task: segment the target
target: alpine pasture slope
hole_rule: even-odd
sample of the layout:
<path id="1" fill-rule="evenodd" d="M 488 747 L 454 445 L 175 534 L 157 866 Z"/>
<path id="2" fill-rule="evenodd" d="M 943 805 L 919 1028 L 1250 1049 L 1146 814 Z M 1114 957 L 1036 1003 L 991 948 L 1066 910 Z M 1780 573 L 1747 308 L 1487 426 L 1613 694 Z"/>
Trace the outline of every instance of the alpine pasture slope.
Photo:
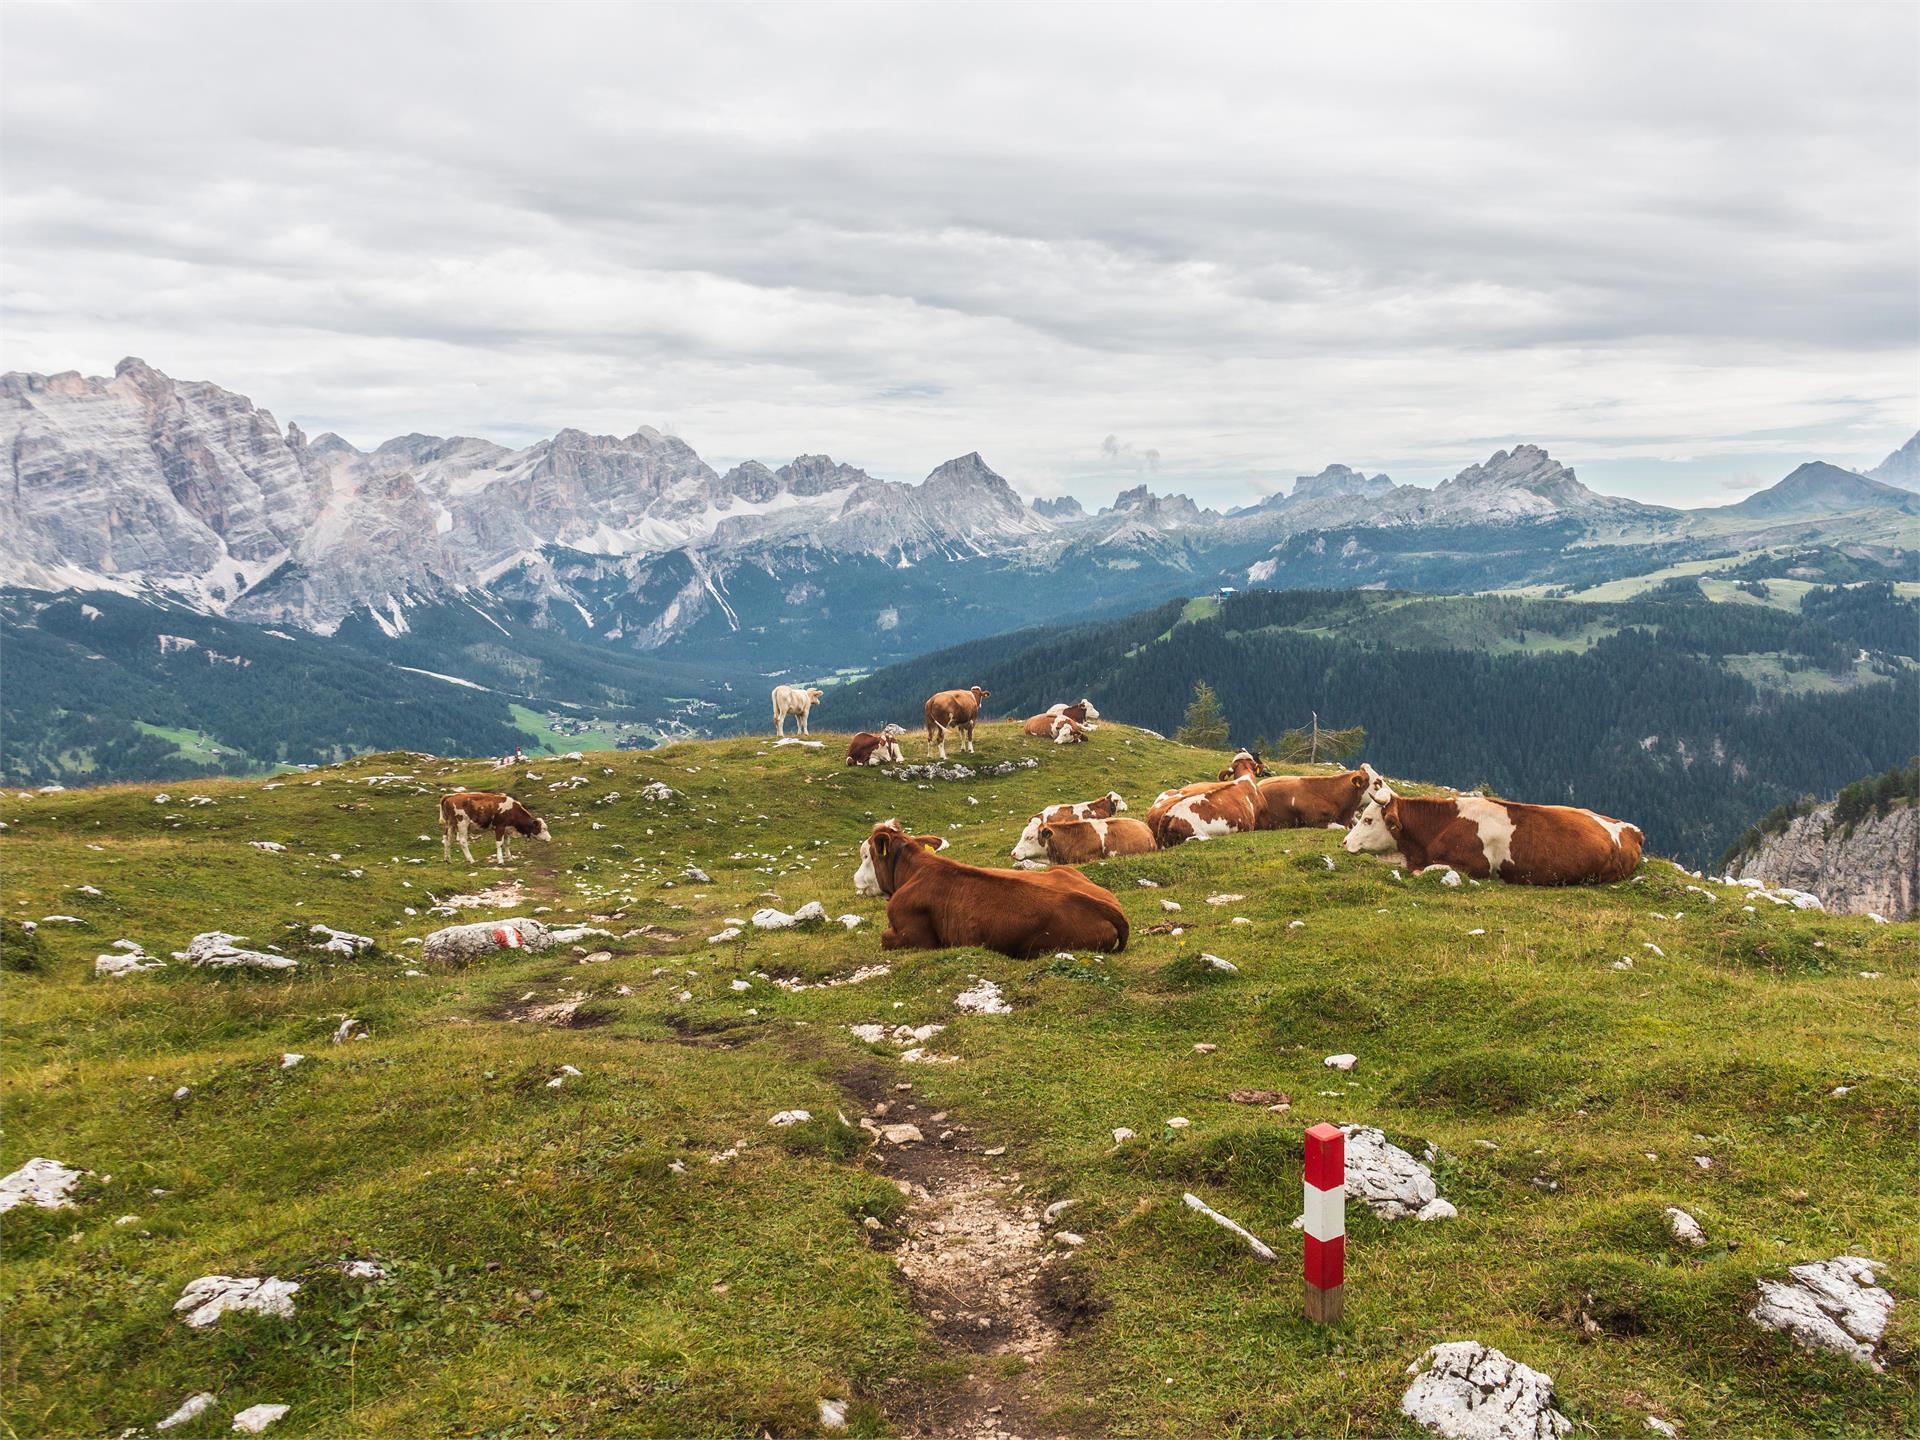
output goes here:
<path id="1" fill-rule="evenodd" d="M 981 951 L 881 953 L 884 902 L 852 894 L 857 844 L 877 818 L 948 836 L 958 859 L 1002 865 L 1024 819 L 1044 803 L 1120 791 L 1140 814 L 1163 785 L 1212 775 L 1224 761 L 1109 722 L 1084 746 L 1058 747 L 984 724 L 975 763 L 1037 759 L 1009 776 L 932 782 L 843 767 L 844 735 L 816 750 L 745 737 L 492 771 L 483 764 L 386 753 L 300 776 L 171 787 L 126 786 L 2 800 L 7 1030 L 0 1168 L 43 1154 L 90 1172 L 70 1210 L 9 1212 L 0 1267 L 9 1316 L 0 1412 L 13 1435 L 120 1434 L 210 1390 L 217 1404 L 170 1435 L 218 1435 L 250 1404 L 289 1404 L 276 1435 L 817 1434 L 822 1400 L 847 1401 L 848 1433 L 1412 1434 L 1398 1407 L 1410 1364 L 1433 1342 L 1476 1338 L 1554 1377 L 1560 1409 L 1590 1434 L 1647 1434 L 1646 1417 L 1725 1435 L 1913 1433 L 1915 1413 L 1915 932 L 1773 906 L 1650 860 L 1631 883 L 1561 892 L 1404 879 L 1322 830 L 1246 835 L 1087 868 L 1129 911 L 1135 938 L 1123 955 L 1015 962 Z M 986 1177 L 988 1213 L 1017 1217 L 1071 1199 L 1019 1323 L 1049 1342 L 999 1356 L 935 1285 L 897 1278 L 928 1220 L 899 1186 L 945 1165 Z M 556 842 L 517 850 L 525 904 L 502 911 L 615 931 L 539 955 L 508 951 L 459 971 L 416 964 L 434 896 L 484 888 L 500 871 L 441 862 L 435 799 L 458 787 L 511 788 L 552 822 Z M 1299 1270 L 1302 1130 L 1321 1120 L 1372 1123 L 1433 1166 L 1457 1220 L 1384 1222 L 1350 1203 L 1345 1322 L 1323 1329 L 1303 1320 Z M 1884 1372 L 1803 1351 L 1745 1319 L 1760 1279 L 1842 1253 L 1885 1260 L 1896 1297 Z M 96 979 L 92 959 L 123 937 L 160 956 L 215 928 L 300 957 L 293 973 L 218 976 L 189 966 Z M 236 1315 L 193 1331 L 171 1309 L 186 1283 L 208 1273 L 298 1280 L 294 1318 Z M 707 939 L 760 906 L 814 901 L 866 922 Z M 945 1024 L 925 1048 L 953 1063 L 911 1064 L 846 1027 Z M 379 948 L 345 960 L 300 947 L 313 922 L 370 934 Z M 1181 1203 L 1189 1189 L 1281 1251 L 1276 1267 Z M 849 1124 L 881 1104 L 927 1137 L 902 1149 Z M 961 1015 L 953 1001 L 980 976 L 999 982 L 1011 1013 Z M 1667 1205 L 1700 1219 L 1704 1249 L 1668 1236 Z M 767 977 L 817 982 L 885 963 L 884 976 L 794 992 Z M 1286 1091 L 1291 1110 L 1230 1102 L 1238 1087 Z M 514 1017 L 579 996 L 564 1025 Z M 377 1259 L 387 1280 L 348 1279 L 342 1259 Z M 343 1016 L 364 1021 L 367 1039 L 331 1044 Z"/>

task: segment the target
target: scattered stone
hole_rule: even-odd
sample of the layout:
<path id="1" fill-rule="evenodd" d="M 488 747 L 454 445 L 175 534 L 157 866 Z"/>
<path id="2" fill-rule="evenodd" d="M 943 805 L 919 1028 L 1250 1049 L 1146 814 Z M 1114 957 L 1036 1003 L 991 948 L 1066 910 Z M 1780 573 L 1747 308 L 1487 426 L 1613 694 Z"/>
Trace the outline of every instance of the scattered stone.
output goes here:
<path id="1" fill-rule="evenodd" d="M 954 1000 L 955 1007 L 964 1013 L 977 1014 L 1009 1014 L 1012 1008 L 1004 998 L 996 983 L 990 980 L 979 980 L 971 989 L 961 992 Z"/>
<path id="2" fill-rule="evenodd" d="M 519 879 L 499 882 L 476 893 L 452 895 L 438 902 L 442 905 L 456 909 L 471 908 L 514 908 L 524 903 L 524 885 Z"/>
<path id="3" fill-rule="evenodd" d="M 210 1392 L 202 1391 L 188 1397 L 170 1414 L 156 1423 L 155 1430 L 164 1431 L 195 1419 L 215 1404 L 215 1396 Z"/>
<path id="4" fill-rule="evenodd" d="M 659 803 L 679 798 L 679 792 L 673 790 L 663 782 L 654 781 L 643 787 L 639 793 L 640 797 L 650 802 Z"/>
<path id="5" fill-rule="evenodd" d="M 1290 1098 L 1286 1093 L 1274 1090 L 1257 1088 L 1243 1088 L 1231 1091 L 1228 1097 L 1232 1103 L 1262 1105 L 1290 1104 Z"/>
<path id="6" fill-rule="evenodd" d="M 1670 1440 L 1675 1440 L 1679 1432 L 1674 1425 L 1660 1418 L 1652 1416 L 1646 1416 L 1646 1425 L 1648 1429 Z"/>
<path id="7" fill-rule="evenodd" d="M 730 989 L 735 992 L 744 992 L 751 988 L 750 982 L 744 979 L 736 978 L 730 982 Z"/>
<path id="8" fill-rule="evenodd" d="M 824 922 L 827 918 L 823 905 L 818 901 L 811 901 L 801 907 L 791 915 L 770 906 L 754 912 L 750 919 L 753 926 L 760 929 L 782 929 L 800 925 Z"/>
<path id="9" fill-rule="evenodd" d="M 166 967 L 166 962 L 137 948 L 133 951 L 116 954 L 101 954 L 96 957 L 94 969 L 96 975 L 114 977 Z"/>
<path id="10" fill-rule="evenodd" d="M 1571 1422 L 1555 1408 L 1552 1378 L 1475 1341 L 1458 1341 L 1432 1346 L 1407 1371 L 1416 1378 L 1401 1399 L 1402 1413 L 1448 1440 L 1551 1440 L 1572 1430 Z"/>
<path id="11" fill-rule="evenodd" d="M 389 1274 L 383 1265 L 371 1260 L 356 1259 L 340 1261 L 336 1267 L 341 1273 L 349 1278 L 371 1280 L 383 1280 Z"/>
<path id="12" fill-rule="evenodd" d="M 1134 1130 L 1124 1127 L 1117 1127 L 1112 1130 L 1113 1139 L 1116 1145 L 1123 1144 L 1136 1138 Z"/>
<path id="13" fill-rule="evenodd" d="M 250 841 L 251 847 L 265 852 L 278 853 L 286 851 L 287 847 L 284 843 L 272 841 Z"/>
<path id="14" fill-rule="evenodd" d="M 1895 1302 L 1891 1294 L 1877 1284 L 1880 1262 L 1853 1256 L 1842 1256 L 1826 1261 L 1796 1265 L 1789 1269 L 1790 1282 L 1759 1280 L 1759 1300 L 1747 1315 L 1758 1326 L 1787 1334 L 1805 1349 L 1843 1354 L 1877 1371 L 1885 1369 L 1874 1350 L 1883 1336 Z"/>
<path id="15" fill-rule="evenodd" d="M 1341 1053 L 1325 1057 L 1323 1063 L 1326 1067 L 1343 1072 L 1352 1070 L 1357 1063 L 1357 1057 L 1350 1053 Z"/>
<path id="16" fill-rule="evenodd" d="M 1218 1048 L 1216 1044 L 1209 1042 L 1199 1042 L 1194 1045 L 1193 1049 L 1196 1054 L 1206 1055 L 1214 1053 Z"/>
<path id="17" fill-rule="evenodd" d="M 281 1055 L 280 1070 L 286 1070 L 291 1069 L 303 1062 L 307 1057 L 303 1054 L 295 1052 L 286 1052 Z"/>
<path id="18" fill-rule="evenodd" d="M 686 878 L 696 883 L 703 884 L 712 884 L 712 876 L 696 865 L 688 865 L 684 872 Z"/>
<path id="19" fill-rule="evenodd" d="M 48 1210 L 76 1208 L 69 1196 L 75 1185 L 90 1172 L 72 1168 L 47 1157 L 34 1157 L 0 1181 L 0 1214 L 9 1211 L 24 1203 Z"/>
<path id="20" fill-rule="evenodd" d="M 219 969 L 251 968 L 267 971 L 282 971 L 296 969 L 299 962 L 289 957 L 241 948 L 240 944 L 246 937 L 213 930 L 196 935 L 184 951 L 173 952 L 173 959 L 188 961 L 196 967 Z"/>
<path id="21" fill-rule="evenodd" d="M 340 1023 L 331 1037 L 331 1043 L 337 1044 L 362 1038 L 367 1034 L 365 1023 L 354 1017 L 343 1017 Z"/>
<path id="22" fill-rule="evenodd" d="M 738 926 L 728 926 L 715 934 L 706 938 L 708 944 L 718 944 L 737 939 L 743 931 Z"/>
<path id="23" fill-rule="evenodd" d="M 1172 900 L 1163 898 L 1160 902 L 1162 910 L 1168 912 L 1179 912 L 1183 908 L 1180 903 Z"/>
<path id="24" fill-rule="evenodd" d="M 1697 1154 L 1691 1157 L 1696 1166 L 1704 1171 L 1712 1169 L 1714 1163 L 1711 1157 L 1703 1154 Z"/>
<path id="25" fill-rule="evenodd" d="M 1080 1203 L 1075 1199 L 1064 1199 L 1053 1203 L 1046 1207 L 1043 1217 L 1045 1223 L 1051 1224 L 1068 1209 Z"/>
<path id="26" fill-rule="evenodd" d="M 1674 1239 L 1696 1248 L 1703 1247 L 1708 1243 L 1703 1229 L 1694 1217 L 1682 1209 L 1669 1206 L 1663 1212 L 1667 1229 Z"/>
<path id="27" fill-rule="evenodd" d="M 1289 921 L 1287 927 L 1290 930 L 1296 930 L 1305 928 L 1305 923 L 1303 920 L 1295 919 Z"/>
<path id="28" fill-rule="evenodd" d="M 338 930 L 322 924 L 315 924 L 310 927 L 309 934 L 320 939 L 308 942 L 319 950 L 347 957 L 372 949 L 375 943 L 371 937 Z"/>
<path id="29" fill-rule="evenodd" d="M 1199 958 L 1212 969 L 1229 974 L 1239 974 L 1237 966 L 1221 957 L 1209 953 L 1203 952 Z"/>
<path id="30" fill-rule="evenodd" d="M 175 1314 L 185 1312 L 186 1323 L 192 1328 L 207 1328 L 216 1323 L 225 1312 L 256 1313 L 286 1319 L 294 1316 L 293 1296 L 302 1288 L 299 1284 L 274 1277 L 259 1278 L 210 1275 L 190 1282 L 173 1306 Z"/>
<path id="31" fill-rule="evenodd" d="M 818 1403 L 819 1421 L 823 1429 L 839 1430 L 847 1428 L 847 1402 L 822 1398 Z"/>
<path id="32" fill-rule="evenodd" d="M 1181 1116 L 1175 1116 L 1167 1119 L 1165 1123 L 1167 1128 L 1178 1131 L 1190 1127 L 1191 1122 L 1188 1118 Z"/>
<path id="33" fill-rule="evenodd" d="M 231 1428 L 235 1431 L 252 1434 L 260 1434 L 288 1413 L 290 1407 L 285 1404 L 256 1404 L 236 1414 Z"/>
<path id="34" fill-rule="evenodd" d="M 535 954 L 550 949 L 555 942 L 553 934 L 541 921 L 528 917 L 513 917 L 499 921 L 454 925 L 430 933 L 422 943 L 421 958 L 427 961 L 446 964 L 461 964 L 487 957 L 500 950 L 525 950 Z"/>
<path id="35" fill-rule="evenodd" d="M 172 1094 L 172 1099 L 177 1102 L 183 1101 L 189 1097 L 191 1093 L 190 1087 L 183 1085 L 175 1090 Z"/>
<path id="36" fill-rule="evenodd" d="M 1221 906 L 1241 901 L 1249 897 L 1243 894 L 1233 893 L 1221 893 L 1206 897 L 1206 903 L 1210 905 Z"/>
<path id="37" fill-rule="evenodd" d="M 1412 1155 L 1387 1141 L 1381 1131 L 1373 1127 L 1341 1126 L 1346 1138 L 1346 1193 L 1368 1205 L 1381 1218 L 1390 1220 L 1412 1216 L 1428 1219 L 1452 1218 L 1457 1212 L 1439 1197 L 1437 1186 L 1429 1169 Z"/>
<path id="38" fill-rule="evenodd" d="M 1061 1230 L 1054 1234 L 1053 1239 L 1057 1244 L 1070 1249 L 1083 1246 L 1086 1238 L 1072 1231 Z"/>
<path id="39" fill-rule="evenodd" d="M 808 1110 L 801 1109 L 794 1109 L 779 1112 L 770 1117 L 769 1124 L 776 1127 L 786 1127 L 796 1124 L 809 1122 L 813 1118 Z"/>

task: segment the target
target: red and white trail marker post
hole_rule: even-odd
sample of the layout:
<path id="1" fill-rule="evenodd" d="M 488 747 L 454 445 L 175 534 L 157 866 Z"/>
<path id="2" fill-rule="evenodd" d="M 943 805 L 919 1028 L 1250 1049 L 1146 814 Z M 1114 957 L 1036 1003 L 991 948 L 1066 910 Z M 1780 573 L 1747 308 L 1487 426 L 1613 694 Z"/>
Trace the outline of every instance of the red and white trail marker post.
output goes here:
<path id="1" fill-rule="evenodd" d="M 1344 1304 L 1344 1206 L 1345 1138 L 1342 1130 L 1330 1124 L 1320 1123 L 1307 1130 L 1304 1138 L 1305 1308 L 1309 1320 L 1332 1325 L 1342 1319 Z"/>

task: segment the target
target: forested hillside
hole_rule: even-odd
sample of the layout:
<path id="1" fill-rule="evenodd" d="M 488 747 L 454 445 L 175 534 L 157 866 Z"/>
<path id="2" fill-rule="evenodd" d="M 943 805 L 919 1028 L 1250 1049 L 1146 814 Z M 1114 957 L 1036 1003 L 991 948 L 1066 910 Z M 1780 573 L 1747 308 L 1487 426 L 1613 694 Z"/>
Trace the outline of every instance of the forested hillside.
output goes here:
<path id="1" fill-rule="evenodd" d="M 1464 787 L 1486 785 L 1509 798 L 1588 805 L 1641 823 L 1652 850 L 1705 866 L 1768 807 L 1809 792 L 1824 793 L 1910 756 L 1920 699 L 1920 608 L 1884 584 L 1809 590 L 1798 610 L 1758 603 L 1712 604 L 1688 581 L 1628 603 L 1594 604 L 1492 597 L 1433 598 L 1374 592 L 1265 592 L 1163 606 L 1118 622 L 1033 630 L 955 648 L 877 674 L 839 696 L 838 723 L 917 722 L 921 699 L 940 687 L 979 684 L 993 690 L 990 713 L 1023 715 L 1058 699 L 1090 695 L 1104 711 L 1170 733 L 1200 679 L 1218 691 L 1238 742 L 1279 733 L 1318 712 L 1322 723 L 1367 727 L 1367 758 L 1384 768 Z"/>

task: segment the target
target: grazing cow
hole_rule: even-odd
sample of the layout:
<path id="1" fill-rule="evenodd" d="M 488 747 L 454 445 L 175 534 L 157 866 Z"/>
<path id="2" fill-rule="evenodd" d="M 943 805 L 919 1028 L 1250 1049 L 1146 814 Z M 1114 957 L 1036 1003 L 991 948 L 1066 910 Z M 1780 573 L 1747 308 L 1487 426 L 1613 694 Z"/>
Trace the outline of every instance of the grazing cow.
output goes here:
<path id="1" fill-rule="evenodd" d="M 1475 878 L 1494 876 L 1515 884 L 1554 885 L 1619 881 L 1632 875 L 1641 858 L 1644 833 L 1634 825 L 1579 808 L 1510 802 L 1474 795 L 1446 799 L 1402 797 L 1369 804 L 1343 842 L 1349 853 L 1399 853 L 1414 874 L 1431 866 L 1449 867 Z"/>
<path id="2" fill-rule="evenodd" d="M 1064 702 L 1049 706 L 1048 714 L 1059 714 L 1071 709 L 1079 709 L 1084 711 L 1084 717 L 1076 716 L 1076 720 L 1084 726 L 1093 728 L 1088 722 L 1096 722 L 1102 717 L 1091 701 L 1085 697 L 1071 704 Z"/>
<path id="3" fill-rule="evenodd" d="M 860 847 L 861 861 L 853 878 L 853 887 L 856 893 L 865 896 L 877 897 L 883 894 L 874 869 L 870 840 L 862 840 Z M 923 835 L 912 837 L 927 848 L 937 851 L 945 848 L 947 842 L 944 837 L 936 835 Z"/>
<path id="4" fill-rule="evenodd" d="M 796 687 L 782 684 L 772 690 L 772 704 L 776 727 L 776 735 L 784 735 L 784 720 L 790 715 L 797 718 L 797 733 L 803 736 L 809 734 L 809 714 L 812 707 L 824 701 L 821 689 Z"/>
<path id="5" fill-rule="evenodd" d="M 981 702 L 992 693 L 978 686 L 967 689 L 943 691 L 929 698 L 924 707 L 928 753 L 931 759 L 937 744 L 939 758 L 947 759 L 946 738 L 949 730 L 963 733 L 966 752 L 974 752 L 974 727 L 979 717 Z"/>
<path id="6" fill-rule="evenodd" d="M 924 847 L 893 820 L 876 826 L 867 841 L 877 882 L 888 898 L 888 926 L 880 938 L 884 949 L 980 946 L 1021 960 L 1060 950 L 1089 950 L 1117 953 L 1125 948 L 1131 929 L 1114 896 L 1070 867 L 1035 873 L 981 868 L 951 860 Z"/>
<path id="7" fill-rule="evenodd" d="M 1124 799 L 1112 791 L 1092 801 L 1063 804 L 1049 807 L 1031 817 L 1011 853 L 1014 860 L 1045 859 L 1046 850 L 1039 838 L 1040 828 L 1045 824 L 1060 821 L 1109 818 L 1128 809 Z"/>
<path id="8" fill-rule="evenodd" d="M 1384 779 L 1368 764 L 1359 768 L 1330 776 L 1281 777 L 1264 780 L 1259 785 L 1266 811 L 1264 828 L 1277 829 L 1309 827 L 1347 828 L 1362 805 L 1371 799 L 1392 798 Z"/>
<path id="9" fill-rule="evenodd" d="M 1024 735 L 1037 738 L 1056 738 L 1060 722 L 1064 720 L 1082 729 L 1091 728 L 1089 724 L 1091 717 L 1084 701 L 1070 706 L 1058 706 L 1027 719 L 1023 725 Z"/>
<path id="10" fill-rule="evenodd" d="M 884 763 L 903 763 L 904 757 L 896 738 L 892 734 L 861 731 L 854 735 L 849 742 L 846 762 L 847 766 L 878 766 Z"/>
<path id="11" fill-rule="evenodd" d="M 512 833 L 551 843 L 552 836 L 545 821 L 537 818 L 519 801 L 510 795 L 492 792 L 459 792 L 442 798 L 440 805 L 444 858 L 451 864 L 451 848 L 457 841 L 470 865 L 474 863 L 469 841 L 473 834 L 491 830 L 496 838 L 495 864 L 504 864 L 510 857 L 506 838 Z"/>
<path id="12" fill-rule="evenodd" d="M 1258 757 L 1245 750 L 1239 752 L 1226 773 L 1233 778 L 1162 794 L 1149 813 L 1148 822 L 1160 847 L 1167 849 L 1191 839 L 1208 839 L 1266 828 L 1264 802 L 1258 781 L 1265 769 Z"/>
<path id="13" fill-rule="evenodd" d="M 1109 857 L 1151 853 L 1158 848 L 1151 828 L 1144 822 L 1132 818 L 1052 821 L 1041 826 L 1038 838 L 1049 861 L 1057 865 L 1074 865 Z"/>

